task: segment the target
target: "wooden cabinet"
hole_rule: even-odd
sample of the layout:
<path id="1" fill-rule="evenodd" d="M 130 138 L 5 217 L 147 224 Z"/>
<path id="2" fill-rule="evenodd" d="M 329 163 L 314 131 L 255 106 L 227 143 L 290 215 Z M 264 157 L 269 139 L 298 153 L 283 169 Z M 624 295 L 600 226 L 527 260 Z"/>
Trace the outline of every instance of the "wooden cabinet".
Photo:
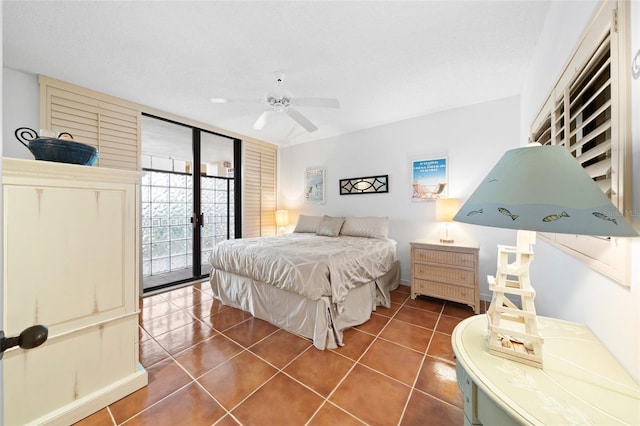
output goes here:
<path id="1" fill-rule="evenodd" d="M 411 243 L 411 296 L 413 300 L 418 295 L 424 295 L 466 304 L 472 307 L 477 315 L 480 309 L 479 296 L 478 272 L 479 264 L 479 244 L 469 242 L 448 244 L 427 240 L 416 240 Z"/>
<path id="2" fill-rule="evenodd" d="M 5 352 L 3 362 L 4 424 L 70 424 L 147 385 L 147 374 L 138 361 L 139 239 L 138 225 L 140 173 L 134 172 L 48 162 L 5 158 L 2 163 L 3 211 L 3 328 L 7 336 L 16 336 L 26 327 L 41 323 L 49 328 L 49 339 L 41 346 L 27 351 L 16 347 Z"/>
<path id="3" fill-rule="evenodd" d="M 493 355 L 489 351 L 487 343 L 487 315 L 477 315 L 461 321 L 454 330 L 451 340 L 457 363 L 456 373 L 464 401 L 465 425 L 615 425 L 637 425 L 640 418 L 640 387 L 584 324 L 558 320 L 546 317 L 537 317 L 545 340 L 544 367 L 540 368 Z"/>

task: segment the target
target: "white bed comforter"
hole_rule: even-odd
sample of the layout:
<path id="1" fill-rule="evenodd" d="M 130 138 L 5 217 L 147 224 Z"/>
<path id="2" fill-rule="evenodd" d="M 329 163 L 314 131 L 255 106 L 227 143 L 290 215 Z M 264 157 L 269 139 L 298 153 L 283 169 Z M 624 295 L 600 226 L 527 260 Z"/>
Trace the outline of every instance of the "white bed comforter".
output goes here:
<path id="1" fill-rule="evenodd" d="M 351 289 L 372 281 L 388 272 L 396 259 L 396 241 L 389 239 L 380 239 L 344 236 L 334 237 L 327 237 L 303 233 L 295 233 L 279 236 L 228 240 L 214 246 L 210 259 L 212 267 L 256 280 L 316 300 L 323 296 L 329 296 L 340 312 L 346 295 Z"/>

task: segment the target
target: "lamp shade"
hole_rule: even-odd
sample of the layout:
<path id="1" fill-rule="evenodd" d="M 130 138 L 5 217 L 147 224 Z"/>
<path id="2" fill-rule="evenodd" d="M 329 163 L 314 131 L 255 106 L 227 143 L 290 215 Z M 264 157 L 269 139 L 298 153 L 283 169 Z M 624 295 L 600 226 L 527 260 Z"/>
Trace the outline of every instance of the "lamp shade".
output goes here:
<path id="1" fill-rule="evenodd" d="M 440 222 L 451 222 L 458 211 L 459 207 L 459 203 L 458 199 L 454 198 L 436 198 L 435 212 L 436 220 Z"/>
<path id="2" fill-rule="evenodd" d="M 634 237 L 638 234 L 569 152 L 562 146 L 530 146 L 508 150 L 468 199 L 454 218 L 455 221 L 495 227 L 544 232 L 617 237 Z"/>
<path id="3" fill-rule="evenodd" d="M 276 224 L 276 225 L 281 227 L 284 226 L 288 225 L 289 221 L 289 214 L 288 210 L 276 210 L 275 218 Z"/>

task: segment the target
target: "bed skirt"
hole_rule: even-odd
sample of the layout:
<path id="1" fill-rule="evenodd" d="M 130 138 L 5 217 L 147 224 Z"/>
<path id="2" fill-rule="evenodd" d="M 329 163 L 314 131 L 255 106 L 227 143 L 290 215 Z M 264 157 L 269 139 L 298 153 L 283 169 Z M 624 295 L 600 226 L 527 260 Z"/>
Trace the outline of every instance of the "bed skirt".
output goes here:
<path id="1" fill-rule="evenodd" d="M 249 312 L 255 317 L 266 321 L 292 333 L 312 340 L 315 347 L 322 350 L 336 348 L 343 345 L 343 330 L 366 322 L 378 306 L 391 307 L 390 292 L 398 287 L 400 280 L 400 263 L 396 260 L 389 272 L 374 281 L 351 290 L 346 297 L 343 311 L 339 313 L 329 296 L 322 297 L 315 301 L 294 293 L 261 282 L 213 268 L 211 272 L 210 283 L 215 298 L 227 305 Z"/>

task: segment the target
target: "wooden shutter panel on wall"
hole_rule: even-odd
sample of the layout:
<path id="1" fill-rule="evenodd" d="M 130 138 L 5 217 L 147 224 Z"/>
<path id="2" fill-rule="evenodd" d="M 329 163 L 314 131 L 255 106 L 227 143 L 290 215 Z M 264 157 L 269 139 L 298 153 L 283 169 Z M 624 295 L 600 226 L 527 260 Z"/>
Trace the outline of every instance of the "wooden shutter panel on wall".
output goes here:
<path id="1" fill-rule="evenodd" d="M 608 33 L 587 63 L 580 69 L 566 88 L 556 88 L 559 95 L 552 105 L 547 104 L 541 111 L 545 112 L 532 132 L 531 140 L 538 143 L 565 146 L 581 165 L 607 195 L 611 198 L 615 206 L 619 202 L 612 192 L 611 168 L 612 162 L 611 136 L 612 128 L 612 110 L 610 33 Z M 565 123 L 569 123 L 567 144 Z"/>
<path id="2" fill-rule="evenodd" d="M 264 143 L 245 141 L 243 155 L 243 237 L 251 237 L 275 235 L 276 231 L 275 221 L 276 199 L 276 162 L 277 150 L 275 146 Z"/>
<path id="3" fill-rule="evenodd" d="M 623 69 L 625 21 L 621 15 L 620 2 L 604 2 L 563 71 L 531 127 L 531 140 L 543 144 L 562 145 L 568 150 L 618 209 L 624 213 L 627 202 L 624 189 L 629 193 L 630 181 L 628 171 L 627 145 L 630 138 L 628 123 L 629 103 L 625 90 L 627 73 Z M 543 237 L 562 250 L 576 257 L 600 272 L 625 285 L 629 285 L 630 271 L 630 253 L 628 240 L 561 234 L 542 234 Z"/>
<path id="4" fill-rule="evenodd" d="M 618 205 L 619 201 L 612 189 L 611 173 L 612 169 L 612 99 L 611 76 L 611 46 L 609 32 L 596 51 L 566 91 L 565 97 L 568 101 L 568 108 L 565 112 L 569 126 L 569 141 L 568 148 L 571 153 L 600 187 L 611 199 L 614 205 Z"/>
<path id="5" fill-rule="evenodd" d="M 536 142 L 542 145 L 546 145 L 551 143 L 551 120 L 549 115 L 547 115 L 538 126 L 532 133 L 530 139 L 531 142 Z"/>
<path id="6" fill-rule="evenodd" d="M 44 77 L 40 77 L 41 109 L 41 128 L 72 134 L 75 140 L 96 147 L 99 152 L 98 166 L 121 169 L 138 170 L 140 162 L 140 114 L 137 109 L 128 107 L 126 102 L 115 98 Z"/>

